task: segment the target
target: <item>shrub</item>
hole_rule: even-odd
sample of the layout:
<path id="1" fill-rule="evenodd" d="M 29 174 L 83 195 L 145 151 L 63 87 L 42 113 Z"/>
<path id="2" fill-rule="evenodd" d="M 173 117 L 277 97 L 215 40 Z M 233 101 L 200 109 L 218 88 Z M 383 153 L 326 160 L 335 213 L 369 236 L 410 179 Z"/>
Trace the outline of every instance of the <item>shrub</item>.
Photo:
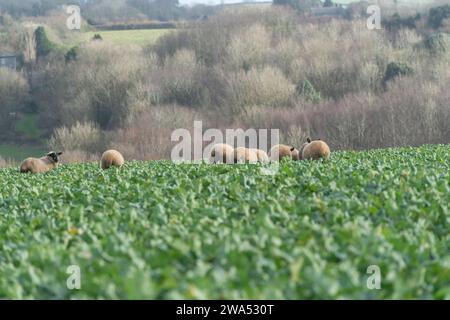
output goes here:
<path id="1" fill-rule="evenodd" d="M 443 5 L 445 6 L 440 6 L 435 8 L 431 8 L 429 12 L 428 21 L 428 25 L 435 29 L 437 29 L 443 26 L 443 21 L 448 18 L 450 18 L 450 5 Z"/>
<path id="2" fill-rule="evenodd" d="M 298 89 L 299 94 L 308 101 L 315 103 L 319 103 L 321 100 L 321 95 L 308 80 L 305 80 L 302 84 Z"/>
<path id="3" fill-rule="evenodd" d="M 188 75 L 183 82 L 174 84 L 172 91 L 181 92 L 182 97 L 195 97 L 191 85 L 195 86 L 200 75 L 205 70 L 220 70 L 225 77 L 230 78 L 239 70 L 249 71 L 253 68 L 260 69 L 271 67 L 280 69 L 289 80 L 300 88 L 307 79 L 323 97 L 338 99 L 347 94 L 367 90 L 377 91 L 381 85 L 386 62 L 393 53 L 393 48 L 385 33 L 368 31 L 363 21 L 353 22 L 335 20 L 320 25 L 308 24 L 300 25 L 290 11 L 272 8 L 264 10 L 227 10 L 205 22 L 194 24 L 184 31 L 165 35 L 154 48 L 161 63 L 165 62 L 165 69 L 170 74 L 174 74 L 170 65 L 178 51 L 188 50 L 195 53 L 196 72 Z M 177 98 L 166 102 L 176 102 L 186 105 L 199 104 Z M 190 90 L 186 93 L 183 89 L 189 84 Z"/>
<path id="4" fill-rule="evenodd" d="M 268 66 L 260 69 L 254 68 L 247 72 L 241 71 L 230 74 L 229 83 L 229 102 L 234 106 L 243 107 L 256 105 L 261 106 L 273 106 L 271 107 L 288 106 L 291 104 L 296 92 L 295 85 L 290 82 L 278 68 Z"/>
<path id="5" fill-rule="evenodd" d="M 427 49 L 433 54 L 445 53 L 450 51 L 450 34 L 444 33 L 438 33 L 428 36 L 424 41 L 424 45 L 426 49 Z"/>
<path id="6" fill-rule="evenodd" d="M 392 46 L 382 33 L 371 32 L 361 22 L 333 21 L 320 26 L 314 25 L 306 25 L 299 29 L 297 36 L 300 48 L 300 53 L 290 65 L 289 77 L 300 88 L 307 79 L 324 98 L 338 99 L 348 94 L 368 90 L 376 91 L 381 84 L 383 73 L 386 67 L 384 63 L 392 53 Z"/>
<path id="7" fill-rule="evenodd" d="M 55 44 L 50 41 L 48 37 L 44 27 L 40 26 L 36 28 L 35 32 L 36 50 L 36 54 L 38 59 L 46 56 L 55 48 Z"/>
<path id="8" fill-rule="evenodd" d="M 123 49 L 103 42 L 91 42 L 82 46 L 75 62 L 68 65 L 62 76 L 67 82 L 63 89 L 63 100 L 61 117 L 64 125 L 70 126 L 78 122 L 93 121 L 103 129 L 112 129 L 122 126 L 129 115 L 133 113 L 131 101 L 138 87 L 148 76 L 146 72 L 151 70 L 146 68 L 142 53 L 138 48 L 128 47 L 127 56 L 123 56 Z"/>
<path id="9" fill-rule="evenodd" d="M 97 41 L 102 41 L 103 39 L 103 38 L 100 34 L 96 33 L 93 37 L 92 40 Z"/>
<path id="10" fill-rule="evenodd" d="M 168 57 L 165 62 L 158 80 L 161 88 L 161 103 L 174 103 L 197 108 L 200 107 L 216 109 L 218 107 L 223 106 L 226 101 L 226 88 L 225 73 L 217 67 L 209 67 L 199 64 L 196 59 L 194 51 L 185 49 L 181 49 L 175 53 L 172 57 Z"/>
<path id="11" fill-rule="evenodd" d="M 101 152 L 105 147 L 107 143 L 105 141 L 105 136 L 97 126 L 93 123 L 81 123 L 77 122 L 75 125 L 69 128 L 63 127 L 56 129 L 53 134 L 48 143 L 50 149 L 54 150 L 69 151 L 73 151 L 77 150 L 82 152 L 91 153 Z"/>
<path id="12" fill-rule="evenodd" d="M 147 160 L 170 159 L 172 147 L 177 143 L 171 141 L 171 135 L 174 130 L 181 128 L 189 129 L 193 127 L 194 120 L 197 119 L 197 113 L 190 109 L 174 105 L 163 105 L 165 106 L 153 107 L 133 116 L 128 125 L 124 128 L 117 131 L 112 137 L 111 146 L 119 150 L 130 159 Z"/>
<path id="13" fill-rule="evenodd" d="M 73 125 L 76 121 L 71 122 L 67 120 L 68 114 L 65 110 L 65 105 L 73 99 L 72 92 L 72 87 L 73 79 L 69 76 L 64 62 L 54 62 L 54 63 L 42 65 L 39 73 L 34 73 L 34 77 L 31 79 L 32 93 L 32 99 L 39 117 L 39 124 L 49 137 L 53 133 L 53 129 L 64 125 L 69 126 Z M 78 107 L 78 117 L 90 114 L 85 110 L 81 111 Z M 76 120 L 85 121 L 85 118 Z"/>
<path id="14" fill-rule="evenodd" d="M 79 150 L 67 150 L 64 152 L 63 159 L 64 163 L 69 163 L 80 164 L 94 162 L 99 161 L 99 158 L 101 150 L 100 151 L 99 149 L 97 153 L 88 153 L 87 151 Z"/>
<path id="15" fill-rule="evenodd" d="M 446 85 L 450 79 L 448 73 L 442 75 L 442 79 L 435 84 L 430 84 L 429 79 L 423 79 L 421 75 L 414 75 L 410 77 L 400 78 L 396 81 L 388 83 L 388 90 L 378 95 L 370 93 L 360 93 L 347 96 L 337 101 L 329 100 L 323 100 L 317 105 L 304 105 L 291 108 L 252 108 L 248 110 L 247 116 L 237 120 L 233 126 L 248 128 L 264 128 L 281 129 L 282 140 L 295 145 L 296 135 L 299 141 L 306 133 L 315 138 L 321 138 L 329 142 L 333 149 L 349 149 L 356 150 L 400 146 L 415 146 L 425 144 L 445 144 L 450 142 L 450 129 L 448 125 L 450 118 L 450 110 L 448 106 L 450 95 Z"/>
<path id="16" fill-rule="evenodd" d="M 14 128 L 18 113 L 24 110 L 24 108 L 29 101 L 28 90 L 29 90 L 27 81 L 21 74 L 13 70 L 2 68 L 0 68 L 0 131 L 11 138 L 14 138 Z"/>
<path id="17" fill-rule="evenodd" d="M 174 56 L 167 58 L 164 64 L 164 71 L 161 78 L 162 88 L 163 100 L 167 102 L 175 102 L 184 105 L 195 105 L 197 99 L 195 96 L 195 85 L 196 73 L 198 72 L 195 52 L 185 49 L 181 49 L 174 54 Z"/>
<path id="18" fill-rule="evenodd" d="M 404 76 L 413 74 L 414 70 L 408 65 L 404 63 L 400 63 L 392 62 L 388 64 L 383 81 L 385 83 L 399 76 Z"/>
<path id="19" fill-rule="evenodd" d="M 297 147 L 295 148 L 300 148 L 303 143 L 306 142 L 307 139 L 310 135 L 306 132 L 299 126 L 291 125 L 293 126 L 288 127 L 286 131 L 282 130 L 281 133 L 280 142 L 287 145 Z"/>
<path id="20" fill-rule="evenodd" d="M 236 70 L 243 69 L 247 71 L 254 67 L 262 66 L 267 58 L 271 45 L 271 35 L 262 24 L 255 24 L 242 32 L 232 35 L 227 51 L 228 56 L 227 63 L 230 67 L 232 69 Z"/>
<path id="21" fill-rule="evenodd" d="M 403 30 L 399 30 L 395 39 L 395 48 L 404 51 L 402 52 L 413 51 L 412 54 L 416 54 L 415 49 L 423 40 L 422 36 L 418 34 L 416 30 L 408 29 L 401 29 Z"/>
<path id="22" fill-rule="evenodd" d="M 15 162 L 10 159 L 5 159 L 0 156 L 0 168 L 6 168 L 13 167 L 17 164 Z"/>
<path id="23" fill-rule="evenodd" d="M 416 27 L 416 23 L 421 20 L 421 16 L 418 12 L 415 16 L 401 17 L 399 13 L 395 13 L 391 18 L 384 22 L 386 29 L 392 32 L 396 32 L 403 28 L 415 29 Z"/>
<path id="24" fill-rule="evenodd" d="M 183 49 L 187 49 L 191 46 L 190 41 L 190 32 L 183 30 L 176 32 L 169 32 L 158 38 L 155 44 L 150 47 L 151 51 L 155 52 L 159 60 L 159 63 L 163 63 L 168 57 L 172 57 L 178 50 Z"/>
<path id="25" fill-rule="evenodd" d="M 76 46 L 69 49 L 65 55 L 65 62 L 68 63 L 76 60 L 78 54 L 79 48 L 80 47 Z"/>
<path id="26" fill-rule="evenodd" d="M 161 62 L 165 60 L 167 56 L 173 56 L 175 52 L 181 49 L 189 49 L 195 52 L 197 59 L 200 63 L 209 67 L 219 64 L 229 62 L 227 53 L 229 50 L 231 39 L 235 37 L 236 45 L 241 49 L 245 49 L 243 43 L 238 39 L 244 39 L 240 35 L 243 31 L 253 38 L 249 39 L 252 43 L 248 46 L 259 46 L 252 39 L 257 39 L 246 30 L 256 25 L 263 26 L 266 30 L 268 35 L 272 34 L 277 38 L 283 37 L 294 34 L 298 22 L 295 14 L 291 11 L 278 8 L 245 8 L 233 9 L 227 8 L 217 15 L 211 16 L 208 20 L 196 23 L 192 23 L 184 30 L 169 33 L 160 38 L 153 47 Z"/>

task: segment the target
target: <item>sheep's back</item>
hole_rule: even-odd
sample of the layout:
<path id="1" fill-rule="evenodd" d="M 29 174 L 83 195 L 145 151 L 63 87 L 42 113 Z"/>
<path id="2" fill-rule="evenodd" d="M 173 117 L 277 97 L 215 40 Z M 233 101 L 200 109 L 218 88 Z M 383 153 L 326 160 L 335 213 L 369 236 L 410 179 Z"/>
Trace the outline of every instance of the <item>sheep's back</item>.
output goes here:
<path id="1" fill-rule="evenodd" d="M 243 163 L 241 162 L 250 163 L 254 163 L 258 162 L 258 157 L 256 152 L 250 149 L 248 149 L 244 147 L 240 147 L 234 150 L 234 159 L 235 163 Z"/>
<path id="2" fill-rule="evenodd" d="M 330 155 L 330 148 L 325 142 L 317 140 L 319 141 L 314 141 L 310 143 L 303 149 L 303 153 L 302 157 L 306 160 L 310 159 L 314 160 L 318 160 L 322 158 L 324 159 L 328 159 Z"/>
<path id="3" fill-rule="evenodd" d="M 26 158 L 22 163 L 20 167 L 20 172 L 25 173 L 34 171 L 33 170 L 34 165 L 33 164 L 33 160 L 37 160 L 33 158 Z"/>
<path id="4" fill-rule="evenodd" d="M 25 160 L 24 160 L 20 167 L 20 171 L 23 173 L 31 172 L 34 173 L 44 173 L 49 171 L 55 168 L 56 164 L 51 162 L 46 158 L 29 158 Z"/>
<path id="5" fill-rule="evenodd" d="M 290 147 L 286 145 L 277 145 L 273 147 L 272 148 L 270 152 L 270 157 L 272 161 L 279 161 L 283 159 L 284 158 L 291 158 L 292 160 L 292 156 L 291 147 Z M 278 151 L 278 155 L 277 153 Z"/>
<path id="6" fill-rule="evenodd" d="M 255 152 L 257 156 L 258 161 L 264 163 L 269 162 L 269 157 L 267 153 L 263 150 L 259 149 L 251 149 L 251 151 Z"/>
<path id="7" fill-rule="evenodd" d="M 111 166 L 115 166 L 119 167 L 123 166 L 125 162 L 124 158 L 121 153 L 115 150 L 109 150 L 103 153 L 101 160 L 101 168 L 105 170 L 106 169 L 110 168 Z"/>

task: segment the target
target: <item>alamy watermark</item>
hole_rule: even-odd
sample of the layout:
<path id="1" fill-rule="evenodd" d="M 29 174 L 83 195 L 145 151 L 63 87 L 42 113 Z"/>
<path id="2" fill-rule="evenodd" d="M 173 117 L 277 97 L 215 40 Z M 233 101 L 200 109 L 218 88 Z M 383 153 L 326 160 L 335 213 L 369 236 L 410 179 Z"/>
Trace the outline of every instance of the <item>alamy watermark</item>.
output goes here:
<path id="1" fill-rule="evenodd" d="M 247 150 L 261 150 L 269 155 L 271 147 L 279 144 L 280 138 L 280 129 L 246 129 L 227 129 L 223 131 L 218 129 L 211 129 L 203 130 L 203 121 L 194 121 L 194 125 L 193 130 L 181 128 L 172 132 L 171 141 L 177 143 L 173 148 L 171 154 L 171 160 L 175 163 L 195 163 L 204 162 L 215 163 L 217 159 L 212 156 L 211 152 L 215 146 L 223 144 L 230 146 L 234 150 L 238 148 L 244 148 Z M 277 161 L 273 161 L 270 166 L 263 167 L 263 174 L 273 174 L 277 171 L 278 167 Z M 236 157 L 233 150 L 233 154 L 228 154 L 226 161 L 218 161 L 228 163 L 241 163 Z M 272 151 L 271 157 L 278 160 L 278 149 Z M 259 161 L 244 161 L 254 163 Z"/>
<path id="2" fill-rule="evenodd" d="M 367 280 L 367 288 L 370 290 L 381 290 L 381 270 L 379 266 L 377 265 L 370 265 L 367 269 L 367 274 L 371 274 L 370 275 Z"/>
<path id="3" fill-rule="evenodd" d="M 367 22 L 367 28 L 370 30 L 378 30 L 382 29 L 381 24 L 381 10 L 380 6 L 376 5 L 370 5 L 367 9 L 367 14 L 371 15 L 368 17 Z"/>
<path id="4" fill-rule="evenodd" d="M 68 290 L 80 290 L 81 288 L 81 270 L 79 266 L 77 265 L 71 265 L 66 269 L 66 273 L 70 275 L 67 279 L 66 284 Z"/>
<path id="5" fill-rule="evenodd" d="M 66 25 L 69 30 L 80 30 L 81 28 L 81 9 L 79 6 L 75 5 L 70 5 L 66 7 L 66 12 L 69 16 L 66 21 Z"/>

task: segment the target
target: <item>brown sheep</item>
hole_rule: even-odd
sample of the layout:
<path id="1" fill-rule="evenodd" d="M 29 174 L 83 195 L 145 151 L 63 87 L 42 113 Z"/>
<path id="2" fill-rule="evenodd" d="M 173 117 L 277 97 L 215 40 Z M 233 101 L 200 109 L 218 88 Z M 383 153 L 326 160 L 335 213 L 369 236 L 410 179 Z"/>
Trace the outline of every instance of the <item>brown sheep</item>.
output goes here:
<path id="1" fill-rule="evenodd" d="M 104 170 L 108 169 L 113 166 L 118 167 L 120 167 L 119 168 L 123 166 L 125 162 L 124 158 L 121 153 L 115 150 L 108 150 L 103 153 L 101 160 L 101 168 Z"/>
<path id="2" fill-rule="evenodd" d="M 210 155 L 210 162 L 215 163 L 225 163 L 229 164 L 233 163 L 234 159 L 234 151 L 233 147 L 227 144 L 217 144 L 212 147 Z"/>
<path id="3" fill-rule="evenodd" d="M 33 173 L 44 173 L 50 171 L 54 169 L 58 166 L 59 160 L 59 156 L 61 156 L 63 152 L 55 152 L 51 151 L 45 156 L 41 158 L 28 158 L 24 160 L 20 167 L 20 173 L 27 173 L 29 172 Z"/>
<path id="4" fill-rule="evenodd" d="M 299 160 L 299 152 L 295 147 L 279 144 L 281 145 L 275 145 L 270 151 L 270 159 L 273 161 L 280 161 L 285 158 L 297 160 Z"/>
<path id="5" fill-rule="evenodd" d="M 247 148 L 241 147 L 234 149 L 234 163 L 256 163 L 258 162 L 258 158 L 257 153 L 253 150 Z"/>
<path id="6" fill-rule="evenodd" d="M 292 149 L 292 159 L 296 161 L 302 160 L 301 159 L 300 151 L 298 149 L 294 149 L 293 151 Z"/>
<path id="7" fill-rule="evenodd" d="M 268 163 L 270 160 L 268 155 L 264 150 L 258 149 L 250 149 L 250 150 L 255 152 L 257 156 L 258 160 L 258 162 L 264 163 Z"/>
<path id="8" fill-rule="evenodd" d="M 299 150 L 299 160 L 303 160 L 303 151 L 305 148 L 309 143 L 310 142 L 307 142 L 303 144 Z M 308 138 L 309 140 L 307 141 L 310 141 L 310 139 Z"/>
<path id="9" fill-rule="evenodd" d="M 324 141 L 320 140 L 311 141 L 309 137 L 306 144 L 302 147 L 302 159 L 306 160 L 310 160 L 310 159 L 314 160 L 325 159 L 325 160 L 329 159 L 331 152 L 329 147 Z"/>

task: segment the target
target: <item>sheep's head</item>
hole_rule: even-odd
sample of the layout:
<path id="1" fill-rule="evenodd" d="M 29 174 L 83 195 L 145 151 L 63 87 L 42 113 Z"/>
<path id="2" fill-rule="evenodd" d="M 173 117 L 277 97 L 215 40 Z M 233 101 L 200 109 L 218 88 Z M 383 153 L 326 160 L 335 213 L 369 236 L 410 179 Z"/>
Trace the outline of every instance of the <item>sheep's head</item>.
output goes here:
<path id="1" fill-rule="evenodd" d="M 58 163 L 59 161 L 59 156 L 63 155 L 62 154 L 62 152 L 57 152 L 51 151 L 53 152 L 49 152 L 46 156 L 51 161 L 55 163 Z"/>

